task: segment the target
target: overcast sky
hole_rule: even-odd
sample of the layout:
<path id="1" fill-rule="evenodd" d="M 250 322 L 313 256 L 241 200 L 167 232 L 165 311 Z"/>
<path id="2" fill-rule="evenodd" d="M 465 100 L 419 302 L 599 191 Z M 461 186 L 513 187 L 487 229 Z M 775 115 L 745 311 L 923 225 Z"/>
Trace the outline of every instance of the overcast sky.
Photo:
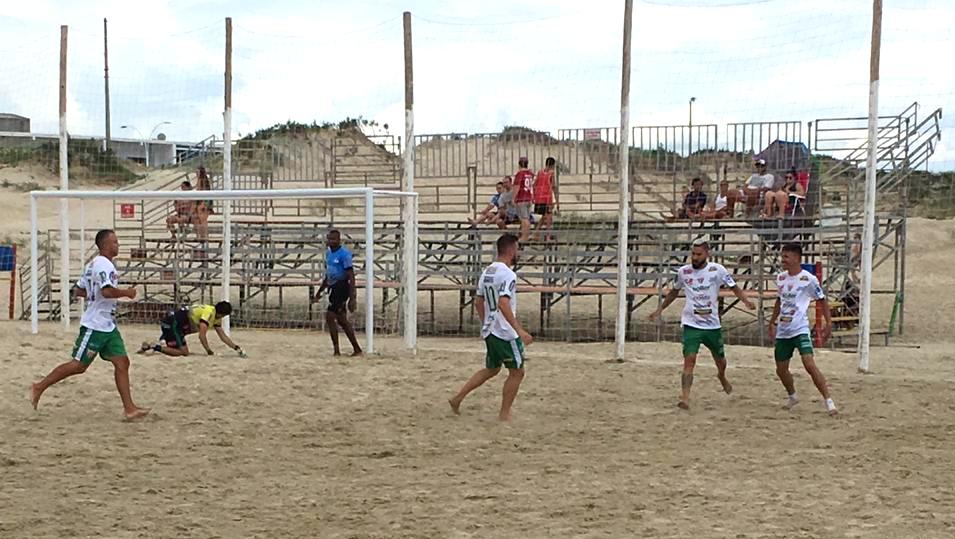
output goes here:
<path id="1" fill-rule="evenodd" d="M 145 135 L 154 130 L 177 140 L 198 140 L 221 131 L 225 16 L 234 20 L 234 131 L 238 136 L 284 120 L 331 121 L 358 115 L 389 125 L 393 134 L 403 133 L 402 10 L 413 11 L 417 133 L 486 132 L 517 124 L 548 130 L 619 125 L 620 58 L 623 0 L 404 0 L 274 1 L 120 0 L 0 1 L 0 111 L 30 116 L 35 132 L 56 132 L 59 24 L 69 24 L 69 129 L 78 135 L 104 133 L 102 18 L 109 17 L 113 136 L 140 136 L 119 126 L 129 124 Z M 638 125 L 686 124 L 689 97 L 696 97 L 693 122 L 719 124 L 718 136 L 724 141 L 727 122 L 794 120 L 866 115 L 871 6 L 870 0 L 634 0 L 631 124 Z M 955 0 L 885 0 L 882 64 L 881 113 L 893 115 L 917 100 L 926 113 L 940 107 L 945 110 L 943 141 L 931 164 L 934 170 L 955 170 L 955 24 Z"/>

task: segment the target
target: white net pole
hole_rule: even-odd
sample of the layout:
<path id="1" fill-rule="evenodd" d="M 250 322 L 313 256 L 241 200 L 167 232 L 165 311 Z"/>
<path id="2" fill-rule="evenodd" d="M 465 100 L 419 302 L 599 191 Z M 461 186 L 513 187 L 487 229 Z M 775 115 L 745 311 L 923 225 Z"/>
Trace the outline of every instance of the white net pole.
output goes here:
<path id="1" fill-rule="evenodd" d="M 64 25 L 61 29 L 60 56 L 59 113 L 59 163 L 60 185 L 61 190 L 65 191 L 69 189 L 68 154 L 68 142 L 66 108 L 67 98 L 67 57 L 68 27 Z M 70 279 L 69 228 L 69 203 L 68 199 L 61 199 L 60 204 L 60 247 L 61 251 L 60 272 L 60 314 L 64 328 L 68 330 L 70 323 L 70 310 L 69 297 Z"/>
<path id="2" fill-rule="evenodd" d="M 31 235 L 30 239 L 31 247 L 30 255 L 31 265 L 30 277 L 31 299 L 31 333 L 38 334 L 38 323 L 39 319 L 38 282 L 39 259 L 38 246 L 37 200 L 33 192 L 31 193 L 30 204 Z"/>
<path id="3" fill-rule="evenodd" d="M 623 360 L 625 355 L 627 304 L 626 298 L 628 278 L 627 274 L 629 225 L 629 109 L 632 0 L 625 0 L 624 32 L 622 59 L 622 76 L 620 118 L 620 136 L 619 167 L 620 171 L 619 202 L 617 285 L 617 312 L 615 337 L 616 351 L 616 359 Z"/>
<path id="4" fill-rule="evenodd" d="M 417 297 L 416 291 L 417 267 L 417 242 L 416 227 L 417 201 L 416 197 L 402 197 L 403 247 L 403 310 L 404 342 L 405 348 L 414 351 L 416 347 Z M 408 192 L 414 192 L 415 174 L 415 148 L 413 102 L 413 74 L 412 51 L 411 12 L 405 12 L 403 16 L 405 83 L 405 144 L 403 157 L 404 179 L 402 190 Z"/>
<path id="5" fill-rule="evenodd" d="M 366 294 L 365 301 L 365 310 L 366 352 L 370 354 L 374 353 L 374 194 L 373 190 L 369 189 L 365 192 L 365 277 L 366 284 L 365 289 Z"/>
<path id="6" fill-rule="evenodd" d="M 223 118 L 223 190 L 232 191 L 232 155 L 231 132 L 232 110 L 231 98 L 232 74 L 232 23 L 231 18 L 226 18 L 226 39 L 224 97 L 225 104 Z M 221 296 L 221 301 L 230 301 L 232 251 L 231 201 L 226 199 L 223 203 L 222 263 Z M 223 321 L 223 328 L 226 333 L 230 333 L 230 316 Z"/>
<path id="7" fill-rule="evenodd" d="M 876 182 L 877 176 L 878 122 L 879 59 L 880 55 L 882 4 L 882 0 L 873 0 L 872 41 L 871 45 L 868 123 L 868 149 L 865 188 L 864 226 L 862 242 L 861 279 L 859 327 L 859 371 L 868 373 L 871 323 L 871 301 L 875 215 Z"/>
<path id="8" fill-rule="evenodd" d="M 79 208 L 80 220 L 79 229 L 78 266 L 81 272 L 85 269 L 86 238 L 85 225 L 85 199 L 79 199 Z M 78 315 L 81 317 L 85 310 L 85 299 L 81 298 L 78 301 Z"/>

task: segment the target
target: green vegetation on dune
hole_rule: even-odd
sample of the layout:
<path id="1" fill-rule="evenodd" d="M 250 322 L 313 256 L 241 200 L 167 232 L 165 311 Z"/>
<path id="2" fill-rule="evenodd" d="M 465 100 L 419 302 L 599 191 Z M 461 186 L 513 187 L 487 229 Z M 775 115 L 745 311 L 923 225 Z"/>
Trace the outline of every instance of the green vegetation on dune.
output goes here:
<path id="1" fill-rule="evenodd" d="M 80 180 L 122 184 L 131 183 L 141 178 L 130 169 L 115 154 L 111 149 L 103 150 L 100 142 L 89 140 L 70 140 L 68 144 L 70 176 Z M 59 144 L 55 142 L 44 142 L 38 145 L 0 148 L 0 163 L 15 166 L 34 164 L 42 166 L 55 173 L 59 171 Z"/>

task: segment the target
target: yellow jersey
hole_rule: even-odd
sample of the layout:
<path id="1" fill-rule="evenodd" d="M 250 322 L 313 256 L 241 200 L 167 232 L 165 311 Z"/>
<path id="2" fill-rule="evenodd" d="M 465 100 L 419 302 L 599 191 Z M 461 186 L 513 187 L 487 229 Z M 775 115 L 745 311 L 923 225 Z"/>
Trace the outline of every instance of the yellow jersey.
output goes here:
<path id="1" fill-rule="evenodd" d="M 222 319 L 216 317 L 215 305 L 194 305 L 189 308 L 188 315 L 190 325 L 193 331 L 198 331 L 201 322 L 205 322 L 211 327 L 217 327 L 222 325 Z"/>

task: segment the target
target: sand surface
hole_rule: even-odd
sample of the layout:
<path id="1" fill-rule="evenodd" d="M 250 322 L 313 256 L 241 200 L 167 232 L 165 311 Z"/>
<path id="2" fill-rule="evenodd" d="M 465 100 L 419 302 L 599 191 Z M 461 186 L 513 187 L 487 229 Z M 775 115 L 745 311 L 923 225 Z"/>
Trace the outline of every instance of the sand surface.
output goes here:
<path id="1" fill-rule="evenodd" d="M 679 348 L 674 344 L 631 344 L 628 362 L 610 365 L 611 345 L 534 344 L 514 423 L 504 426 L 495 420 L 503 378 L 495 379 L 464 403 L 462 417 L 451 416 L 445 401 L 482 362 L 482 344 L 474 339 L 426 339 L 416 359 L 400 354 L 397 339 L 379 339 L 383 354 L 360 360 L 333 360 L 325 335 L 307 332 L 235 331 L 251 358 L 242 361 L 226 350 L 217 356 L 172 360 L 135 356 L 132 374 L 135 399 L 155 412 L 141 423 L 123 423 L 109 365 L 98 360 L 88 372 L 49 390 L 35 413 L 27 401 L 27 386 L 65 358 L 73 336 L 50 324 L 32 337 L 23 323 L 3 323 L 0 335 L 13 352 L 1 358 L 0 405 L 0 537 L 429 537 L 827 537 L 955 537 L 955 364 L 948 344 L 874 350 L 872 375 L 858 375 L 853 355 L 823 350 L 819 358 L 843 415 L 830 419 L 806 375 L 797 373 L 797 387 L 804 401 L 793 411 L 782 410 L 783 390 L 774 378 L 769 349 L 730 347 L 732 397 L 721 394 L 708 358 L 699 366 L 691 412 L 677 411 Z M 125 327 L 128 347 L 156 335 L 154 327 Z"/>

